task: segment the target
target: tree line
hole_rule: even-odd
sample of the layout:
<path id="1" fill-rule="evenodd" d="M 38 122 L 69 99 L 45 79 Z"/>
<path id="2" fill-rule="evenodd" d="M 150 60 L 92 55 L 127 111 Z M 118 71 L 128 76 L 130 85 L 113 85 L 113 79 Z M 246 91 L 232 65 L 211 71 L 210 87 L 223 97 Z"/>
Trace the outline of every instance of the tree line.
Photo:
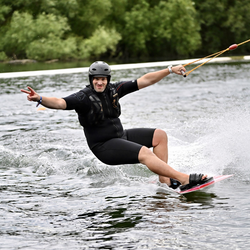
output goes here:
<path id="1" fill-rule="evenodd" d="M 84 60 L 104 58 L 123 61 L 136 60 L 143 60 L 147 58 L 159 60 L 165 59 L 182 58 L 193 56 L 202 56 L 225 49 L 234 43 L 239 43 L 250 38 L 249 28 L 250 20 L 250 0 L 245 0 L 0 0 L 0 60 L 5 60 L 9 58 L 15 58 L 22 59 L 27 58 L 42 61 L 54 59 L 65 60 Z M 237 54 L 245 54 L 250 53 L 250 43 L 237 48 Z"/>

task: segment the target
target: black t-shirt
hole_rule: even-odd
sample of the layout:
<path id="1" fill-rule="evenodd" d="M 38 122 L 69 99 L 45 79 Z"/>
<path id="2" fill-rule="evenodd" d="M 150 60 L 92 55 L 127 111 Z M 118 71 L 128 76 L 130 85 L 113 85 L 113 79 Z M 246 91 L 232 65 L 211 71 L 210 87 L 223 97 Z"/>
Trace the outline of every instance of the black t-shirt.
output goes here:
<path id="1" fill-rule="evenodd" d="M 104 95 L 109 95 L 106 90 L 102 93 L 96 93 L 100 99 L 102 103 L 104 114 L 104 121 L 96 125 L 84 126 L 84 132 L 90 149 L 93 149 L 96 144 L 104 142 L 113 138 L 118 138 L 122 136 L 124 132 L 123 131 L 123 127 L 119 118 L 110 117 L 108 113 L 107 105 L 111 105 L 112 107 L 111 101 L 107 104 L 104 99 L 106 100 Z M 79 122 L 83 125 L 81 122 L 81 117 L 87 115 L 91 108 L 91 102 L 88 97 L 82 89 L 80 91 L 71 95 L 67 97 L 63 98 L 66 102 L 67 106 L 66 110 L 75 110 L 78 114 Z M 126 95 L 133 92 L 138 90 L 137 79 L 132 81 L 125 81 L 112 84 L 110 83 L 116 90 L 118 94 L 119 98 L 121 98 Z"/>

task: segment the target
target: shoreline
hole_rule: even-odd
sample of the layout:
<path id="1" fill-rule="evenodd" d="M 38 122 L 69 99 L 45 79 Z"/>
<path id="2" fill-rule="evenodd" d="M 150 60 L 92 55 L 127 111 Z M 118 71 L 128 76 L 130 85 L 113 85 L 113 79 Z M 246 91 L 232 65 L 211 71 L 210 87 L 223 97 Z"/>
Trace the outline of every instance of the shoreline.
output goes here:
<path id="1" fill-rule="evenodd" d="M 24 71 L 16 72 L 0 73 L 0 79 L 9 78 L 14 78 L 44 75 L 68 74 L 79 73 L 88 72 L 89 67 L 80 67 L 78 68 L 70 68 L 60 69 L 44 70 Z M 200 58 L 198 58 L 194 59 L 177 60 L 167 61 L 154 62 L 136 63 L 120 64 L 114 65 L 110 65 L 112 71 L 113 70 L 117 70 L 132 69 L 136 68 L 155 67 L 165 67 L 169 65 L 171 65 L 186 64 L 199 59 Z M 250 61 L 250 54 L 245 56 L 220 57 L 213 59 L 209 62 L 207 63 L 220 63 L 239 62 Z M 209 59 L 204 59 L 197 62 L 193 64 L 199 64 L 204 62 L 208 60 Z"/>

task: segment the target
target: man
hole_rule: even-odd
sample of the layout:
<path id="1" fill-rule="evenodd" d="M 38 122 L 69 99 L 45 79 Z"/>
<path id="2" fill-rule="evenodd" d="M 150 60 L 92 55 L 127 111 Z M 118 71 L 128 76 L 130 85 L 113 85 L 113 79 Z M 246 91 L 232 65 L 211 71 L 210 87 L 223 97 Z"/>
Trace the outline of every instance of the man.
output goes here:
<path id="1" fill-rule="evenodd" d="M 147 73 L 136 80 L 119 82 L 114 84 L 110 83 L 111 75 L 111 70 L 108 64 L 101 61 L 97 61 L 92 64 L 89 69 L 89 85 L 80 91 L 64 98 L 47 97 L 38 95 L 30 86 L 28 91 L 22 89 L 20 90 L 28 95 L 27 100 L 37 102 L 48 108 L 54 109 L 73 110 L 77 111 L 79 122 L 83 127 L 89 148 L 99 160 L 106 164 L 113 165 L 139 163 L 146 165 L 151 171 L 159 175 L 160 182 L 167 183 L 170 187 L 175 188 L 181 185 L 180 189 L 184 190 L 198 184 L 201 184 L 207 181 L 206 175 L 198 174 L 193 174 L 189 175 L 176 171 L 167 164 L 168 160 L 168 139 L 166 134 L 163 130 L 146 128 L 124 130 L 119 118 L 121 111 L 119 101 L 125 95 L 149 86 L 156 83 L 171 73 L 181 75 L 185 68 L 181 65 L 168 68 L 154 72 Z M 153 147 L 153 153 L 149 148 Z"/>

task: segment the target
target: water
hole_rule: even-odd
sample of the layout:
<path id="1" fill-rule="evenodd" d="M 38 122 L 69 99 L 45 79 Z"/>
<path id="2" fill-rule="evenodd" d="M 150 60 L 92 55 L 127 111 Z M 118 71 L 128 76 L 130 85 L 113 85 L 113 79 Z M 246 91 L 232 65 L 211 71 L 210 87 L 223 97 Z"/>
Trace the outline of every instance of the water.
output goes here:
<path id="1" fill-rule="evenodd" d="M 183 196 L 156 182 L 157 177 L 145 167 L 139 164 L 119 166 L 107 166 L 98 161 L 87 148 L 84 136 L 74 111 L 42 110 L 38 111 L 34 103 L 28 102 L 20 89 L 30 85 L 42 95 L 61 97 L 66 96 L 82 88 L 87 82 L 87 76 L 82 74 L 31 77 L 11 79 L 0 79 L 1 93 L 0 128 L 0 249 L 191 249 L 247 249 L 250 245 L 250 201 L 248 197 L 250 182 L 249 165 L 250 125 L 250 64 L 223 64 L 203 66 L 185 78 L 171 75 L 155 85 L 122 98 L 122 119 L 125 128 L 138 127 L 157 127 L 165 130 L 169 137 L 169 164 L 178 170 L 188 173 L 202 172 L 211 175 L 234 174 L 233 177 L 219 183 L 207 191 Z M 145 73 L 159 68 L 138 69 L 114 71 L 112 77 L 113 81 L 121 79 L 133 79 Z"/>

